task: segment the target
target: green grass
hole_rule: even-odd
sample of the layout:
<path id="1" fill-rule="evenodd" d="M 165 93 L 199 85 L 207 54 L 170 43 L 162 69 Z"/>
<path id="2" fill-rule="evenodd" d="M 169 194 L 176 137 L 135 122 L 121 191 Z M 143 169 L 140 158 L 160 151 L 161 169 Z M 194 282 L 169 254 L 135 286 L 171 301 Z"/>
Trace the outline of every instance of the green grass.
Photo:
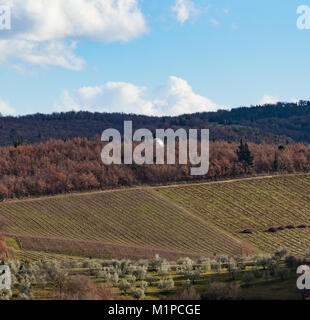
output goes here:
<path id="1" fill-rule="evenodd" d="M 11 247 L 17 250 L 21 249 L 20 248 L 17 240 L 13 238 L 9 237 L 6 237 L 6 245 L 9 247 Z"/>

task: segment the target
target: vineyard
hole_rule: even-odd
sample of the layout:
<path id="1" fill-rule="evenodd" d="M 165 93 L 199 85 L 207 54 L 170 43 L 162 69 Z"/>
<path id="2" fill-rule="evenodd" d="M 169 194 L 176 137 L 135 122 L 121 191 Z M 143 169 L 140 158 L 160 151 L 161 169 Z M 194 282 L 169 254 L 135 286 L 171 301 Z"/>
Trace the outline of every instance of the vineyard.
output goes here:
<path id="1" fill-rule="evenodd" d="M 167 256 L 191 256 L 209 255 L 215 253 L 238 254 L 243 251 L 248 252 L 254 252 L 250 248 L 229 234 L 191 214 L 149 189 L 126 190 L 88 194 L 60 196 L 34 200 L 14 201 L 2 203 L 0 207 L 0 215 L 5 217 L 8 222 L 6 233 L 19 240 L 21 248 L 35 250 L 42 250 L 76 255 L 115 256 L 123 258 L 127 255 L 136 255 L 138 259 L 147 256 L 153 256 L 157 253 Z"/>
<path id="2" fill-rule="evenodd" d="M 100 192 L 65 195 L 32 199 L 7 201 L 0 204 L 0 215 L 7 219 L 6 234 L 18 240 L 19 246 L 33 255 L 37 252 L 55 253 L 76 256 L 91 256 L 105 258 L 151 258 L 157 253 L 164 257 L 173 259 L 185 256 L 195 258 L 217 254 L 239 255 L 248 253 L 271 252 L 281 246 L 287 247 L 291 253 L 300 254 L 305 252 L 306 245 L 310 243 L 310 174 L 253 178 L 218 182 L 162 187 L 146 187 Z"/>
<path id="3" fill-rule="evenodd" d="M 264 252 L 270 252 L 282 246 L 287 247 L 292 254 L 305 254 L 306 246 L 310 244 L 310 174 L 291 175 L 244 180 L 232 181 L 224 183 L 204 184 L 174 187 L 170 188 L 158 188 L 157 191 L 169 198 L 202 219 L 214 224 L 238 238 L 251 243 Z"/>

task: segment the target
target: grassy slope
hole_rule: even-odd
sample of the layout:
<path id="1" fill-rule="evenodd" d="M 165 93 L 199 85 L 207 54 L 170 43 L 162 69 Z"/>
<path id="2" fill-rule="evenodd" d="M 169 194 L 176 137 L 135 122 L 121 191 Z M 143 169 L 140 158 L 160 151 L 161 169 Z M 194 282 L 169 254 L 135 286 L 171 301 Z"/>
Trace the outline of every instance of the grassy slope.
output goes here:
<path id="1" fill-rule="evenodd" d="M 75 255 L 93 255 L 123 257 L 127 255 L 138 258 L 152 256 L 157 251 L 164 256 L 177 257 L 183 254 L 196 256 L 217 253 L 236 255 L 255 251 L 254 246 L 261 251 L 270 251 L 280 246 L 287 246 L 292 253 L 304 253 L 306 244 L 310 243 L 310 228 L 279 231 L 274 234 L 264 232 L 269 228 L 289 225 L 310 224 L 310 175 L 304 175 L 290 175 L 275 177 L 257 178 L 223 182 L 151 188 L 139 188 L 51 197 L 27 200 L 5 202 L 0 205 L 0 214 L 6 217 L 8 221 L 7 233 L 19 239 L 22 247 L 27 249 L 69 253 Z M 249 235 L 239 233 L 244 229 L 252 229 L 254 233 Z"/>

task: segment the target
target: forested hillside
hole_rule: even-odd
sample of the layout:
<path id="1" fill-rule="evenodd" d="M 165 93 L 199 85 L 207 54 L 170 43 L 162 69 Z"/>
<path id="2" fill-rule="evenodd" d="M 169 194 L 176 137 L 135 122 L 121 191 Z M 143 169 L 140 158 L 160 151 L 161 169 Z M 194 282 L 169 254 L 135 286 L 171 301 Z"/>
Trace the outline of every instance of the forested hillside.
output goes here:
<path id="1" fill-rule="evenodd" d="M 223 111 L 185 115 L 177 117 L 153 117 L 112 113 L 101 113 L 79 112 L 57 113 L 49 115 L 40 114 L 17 117 L 0 117 L 0 145 L 29 144 L 44 142 L 52 138 L 65 140 L 79 137 L 92 138 L 101 134 L 104 129 L 113 128 L 122 131 L 124 120 L 132 120 L 134 129 L 147 128 L 153 131 L 159 128 L 199 128 L 209 128 L 212 140 L 239 141 L 242 136 L 248 141 L 259 143 L 263 142 L 270 143 L 310 142 L 310 102 L 301 101 L 297 104 L 293 103 L 259 106 L 247 108 L 238 108 L 231 111 Z"/>
<path id="2" fill-rule="evenodd" d="M 51 140 L 43 144 L 14 146 L 0 148 L 0 199 L 55 194 L 76 191 L 82 191 L 143 184 L 163 184 L 180 181 L 211 180 L 222 178 L 231 178 L 246 174 L 257 173 L 284 172 L 307 172 L 310 168 L 310 146 L 302 144 L 281 145 L 257 144 L 249 143 L 249 146 L 242 144 L 242 151 L 238 143 L 219 141 L 210 143 L 210 170 L 206 176 L 195 177 L 190 175 L 191 164 L 185 165 L 148 165 L 140 166 L 135 164 L 131 165 L 104 165 L 100 157 L 103 145 L 99 139 L 89 140 L 85 138 L 76 138 L 68 141 L 56 140 Z M 176 153 L 178 164 L 178 153 Z"/>

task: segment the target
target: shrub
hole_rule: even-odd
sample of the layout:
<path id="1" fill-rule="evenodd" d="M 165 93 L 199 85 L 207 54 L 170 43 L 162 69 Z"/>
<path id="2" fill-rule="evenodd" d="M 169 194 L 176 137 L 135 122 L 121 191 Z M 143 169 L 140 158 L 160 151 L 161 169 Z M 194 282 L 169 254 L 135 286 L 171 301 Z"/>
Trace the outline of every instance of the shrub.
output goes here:
<path id="1" fill-rule="evenodd" d="M 161 265 L 166 263 L 166 260 L 162 258 L 157 254 L 156 254 L 154 258 L 150 261 L 150 264 L 151 268 L 155 269 L 161 266 Z"/>
<path id="2" fill-rule="evenodd" d="M 49 261 L 44 261 L 42 264 L 42 271 L 45 272 L 47 278 L 52 284 L 52 285 L 58 289 L 60 294 L 61 294 L 67 280 L 68 274 L 69 273 L 65 270 L 60 268 L 60 266 L 58 262 L 53 260 Z"/>
<path id="3" fill-rule="evenodd" d="M 183 283 L 183 287 L 184 289 L 189 288 L 193 286 L 192 282 L 188 279 Z"/>
<path id="4" fill-rule="evenodd" d="M 197 263 L 199 264 L 210 263 L 210 258 L 202 257 L 198 259 Z"/>
<path id="5" fill-rule="evenodd" d="M 278 278 L 279 276 L 282 281 L 283 281 L 289 277 L 289 273 L 290 273 L 289 269 L 285 268 L 279 268 L 276 273 L 276 275 Z"/>
<path id="6" fill-rule="evenodd" d="M 148 285 L 149 284 L 145 281 L 141 281 L 140 288 L 141 286 L 141 289 L 145 291 L 147 289 Z"/>
<path id="7" fill-rule="evenodd" d="M 253 273 L 247 273 L 242 277 L 242 281 L 246 283 L 249 283 L 254 281 L 255 279 L 255 277 Z"/>
<path id="8" fill-rule="evenodd" d="M 220 272 L 221 270 L 221 264 L 219 262 L 213 261 L 211 264 L 211 269 L 216 272 Z"/>
<path id="9" fill-rule="evenodd" d="M 114 290 L 112 283 L 108 282 L 106 282 L 98 285 L 97 290 L 97 295 L 99 296 L 100 300 L 113 300 L 118 299 L 118 298 L 115 293 Z"/>
<path id="10" fill-rule="evenodd" d="M 168 279 L 162 279 L 159 281 L 158 288 L 161 289 L 165 290 L 169 291 L 167 290 L 172 290 L 174 287 L 174 282 L 172 278 Z"/>
<path id="11" fill-rule="evenodd" d="M 287 256 L 285 259 L 286 266 L 289 268 L 298 267 L 298 266 L 303 264 L 306 262 L 302 259 L 297 259 L 296 257 L 292 256 Z"/>
<path id="12" fill-rule="evenodd" d="M 139 267 L 143 267 L 147 269 L 150 264 L 149 260 L 145 259 L 141 259 L 143 260 L 139 260 L 137 264 L 138 264 Z"/>
<path id="13" fill-rule="evenodd" d="M 162 264 L 157 270 L 158 275 L 161 276 L 167 276 L 169 274 L 170 270 L 170 266 L 166 264 Z"/>
<path id="14" fill-rule="evenodd" d="M 267 267 L 270 267 L 272 263 L 272 259 L 270 255 L 261 255 L 257 257 L 256 258 L 256 265 L 259 267 L 263 267 L 263 268 L 265 271 Z"/>
<path id="15" fill-rule="evenodd" d="M 0 290 L 0 300 L 10 300 L 10 299 L 12 296 L 12 291 L 10 290 Z"/>
<path id="16" fill-rule="evenodd" d="M 254 231 L 250 229 L 246 229 L 241 232 L 243 234 L 252 234 L 253 232 Z"/>
<path id="17" fill-rule="evenodd" d="M 213 282 L 209 284 L 208 284 L 205 292 L 202 296 L 202 300 L 237 300 L 240 296 L 240 287 L 237 283 L 229 284 L 218 282 Z"/>
<path id="18" fill-rule="evenodd" d="M 119 285 L 119 289 L 125 292 L 126 294 L 127 292 L 131 287 L 130 283 L 127 280 L 123 279 L 121 281 L 120 279 Z"/>
<path id="19" fill-rule="evenodd" d="M 143 266 L 139 266 L 138 268 L 133 271 L 133 275 L 135 276 L 137 280 L 141 280 L 145 279 L 145 278 L 147 271 L 147 267 Z"/>
<path id="20" fill-rule="evenodd" d="M 186 258 L 182 258 L 177 261 L 178 266 L 179 265 L 192 267 L 194 263 L 195 262 L 191 259 L 187 257 Z"/>
<path id="21" fill-rule="evenodd" d="M 200 300 L 200 296 L 192 285 L 189 287 L 184 289 L 180 291 L 174 295 L 168 298 L 171 300 L 178 300 L 189 301 Z"/>
<path id="22" fill-rule="evenodd" d="M 197 269 L 195 270 L 191 273 L 190 278 L 193 282 L 193 283 L 198 280 L 200 279 L 201 275 L 200 269 Z"/>
<path id="23" fill-rule="evenodd" d="M 30 298 L 25 300 L 31 300 L 32 294 L 32 287 L 30 279 L 27 277 L 26 277 L 22 279 L 18 285 L 19 295 L 23 294 L 24 295 L 29 297 Z"/>
<path id="24" fill-rule="evenodd" d="M 120 268 L 124 274 L 126 274 L 131 263 L 131 261 L 129 260 L 122 260 L 120 266 Z"/>
<path id="25" fill-rule="evenodd" d="M 218 259 L 217 259 L 220 264 L 224 264 L 228 263 L 229 259 L 227 255 L 221 255 L 223 256 L 219 256 Z"/>
<path id="26" fill-rule="evenodd" d="M 145 295 L 144 290 L 140 288 L 132 287 L 131 290 L 131 294 L 134 298 L 139 299 L 141 299 L 145 297 Z"/>
<path id="27" fill-rule="evenodd" d="M 82 275 L 78 275 L 73 278 L 68 284 L 66 292 L 63 294 L 59 295 L 59 299 L 64 300 L 115 300 L 115 294 L 113 290 L 113 286 L 110 282 L 99 284 L 98 287 L 96 285 L 91 279 L 86 276 Z"/>
<path id="28" fill-rule="evenodd" d="M 228 264 L 228 270 L 233 269 L 235 269 L 237 267 L 237 263 L 234 258 L 230 258 Z"/>
<path id="29" fill-rule="evenodd" d="M 201 269 L 205 271 L 211 271 L 211 262 L 210 258 L 201 258 L 197 261 L 199 262 L 197 263 L 201 265 Z"/>
<path id="30" fill-rule="evenodd" d="M 299 225 L 298 224 L 297 228 L 302 229 L 308 228 L 307 227 L 307 226 L 303 224 Z"/>
<path id="31" fill-rule="evenodd" d="M 74 277 L 68 285 L 67 291 L 66 293 L 62 298 L 62 299 L 67 300 L 99 300 L 99 296 L 95 285 L 87 276 L 81 275 L 79 275 Z"/>
<path id="32" fill-rule="evenodd" d="M 292 225 L 289 225 L 284 228 L 288 229 L 294 229 L 296 228 Z"/>
<path id="33" fill-rule="evenodd" d="M 71 260 L 69 263 L 70 268 L 75 269 L 80 267 L 81 265 L 81 263 L 80 262 L 75 260 Z"/>
<path id="34" fill-rule="evenodd" d="M 157 278 L 155 276 L 151 275 L 147 275 L 146 280 L 149 284 L 150 286 L 154 285 L 152 284 L 157 281 Z"/>
<path id="35" fill-rule="evenodd" d="M 33 300 L 33 298 L 34 298 L 32 294 L 20 293 L 19 293 L 17 297 L 17 300 Z"/>
<path id="36" fill-rule="evenodd" d="M 89 262 L 89 272 L 91 276 L 99 277 L 97 276 L 99 276 L 101 271 L 102 271 L 102 268 L 100 264 L 98 263 L 91 262 L 90 264 Z"/>
<path id="37" fill-rule="evenodd" d="M 119 282 L 119 276 L 117 272 L 115 272 L 111 278 L 112 282 L 116 284 Z"/>
<path id="38" fill-rule="evenodd" d="M 285 248 L 282 248 L 278 249 L 276 252 L 275 250 L 274 257 L 276 260 L 280 260 L 286 256 L 288 252 L 289 251 Z"/>
<path id="39" fill-rule="evenodd" d="M 228 272 L 232 280 L 237 280 L 235 279 L 239 276 L 240 272 L 239 268 L 238 268 L 237 264 L 234 259 L 231 259 L 228 265 Z"/>

